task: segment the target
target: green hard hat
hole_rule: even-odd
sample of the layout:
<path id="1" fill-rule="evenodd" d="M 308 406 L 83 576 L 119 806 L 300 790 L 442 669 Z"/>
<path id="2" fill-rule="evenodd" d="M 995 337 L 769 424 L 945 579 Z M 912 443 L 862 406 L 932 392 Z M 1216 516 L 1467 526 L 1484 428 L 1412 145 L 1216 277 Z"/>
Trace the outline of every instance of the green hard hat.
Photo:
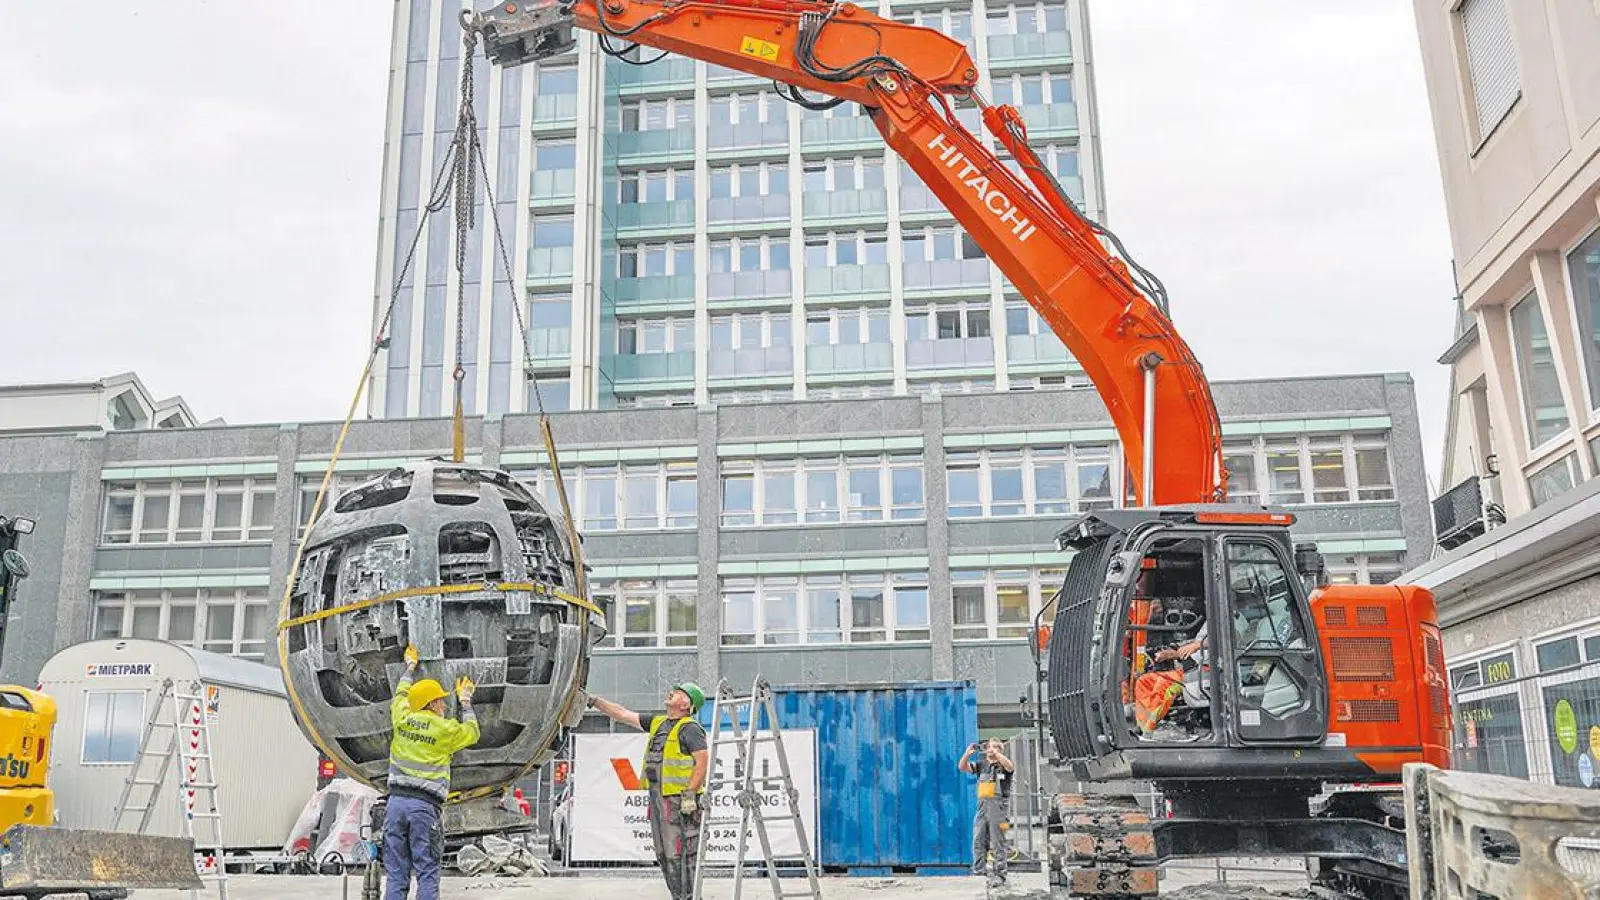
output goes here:
<path id="1" fill-rule="evenodd" d="M 673 690 L 681 690 L 688 696 L 691 702 L 692 712 L 697 712 L 703 705 L 705 701 L 705 696 L 704 692 L 700 686 L 692 682 L 683 682 L 673 686 Z"/>

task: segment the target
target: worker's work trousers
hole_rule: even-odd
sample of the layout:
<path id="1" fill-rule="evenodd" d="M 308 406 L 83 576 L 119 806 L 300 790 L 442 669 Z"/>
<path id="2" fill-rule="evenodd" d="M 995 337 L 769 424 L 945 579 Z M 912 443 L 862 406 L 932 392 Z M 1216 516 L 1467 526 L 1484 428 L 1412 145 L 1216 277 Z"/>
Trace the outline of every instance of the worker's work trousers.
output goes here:
<path id="1" fill-rule="evenodd" d="M 651 788 L 648 818 L 653 840 L 653 848 L 668 888 L 672 900 L 692 900 L 697 856 L 701 831 L 700 825 L 704 810 L 698 810 L 693 817 L 686 817 L 680 812 L 680 796 L 664 796 Z"/>
<path id="2" fill-rule="evenodd" d="M 417 883 L 416 900 L 439 900 L 441 859 L 443 851 L 443 836 L 439 808 L 415 797 L 392 795 L 387 800 L 382 851 L 387 882 L 384 900 L 406 900 L 413 872 Z"/>
<path id="3" fill-rule="evenodd" d="M 987 873 L 998 880 L 1006 877 L 1010 852 L 1009 837 L 1010 797 L 992 797 L 980 799 L 973 829 L 973 874 L 982 875 Z M 986 858 L 993 853 L 993 860 L 990 864 Z"/>
<path id="4" fill-rule="evenodd" d="M 1151 734 L 1171 709 L 1177 698 L 1183 695 L 1184 678 L 1181 669 L 1148 672 L 1139 676 L 1136 682 L 1134 703 L 1136 723 L 1143 734 Z"/>

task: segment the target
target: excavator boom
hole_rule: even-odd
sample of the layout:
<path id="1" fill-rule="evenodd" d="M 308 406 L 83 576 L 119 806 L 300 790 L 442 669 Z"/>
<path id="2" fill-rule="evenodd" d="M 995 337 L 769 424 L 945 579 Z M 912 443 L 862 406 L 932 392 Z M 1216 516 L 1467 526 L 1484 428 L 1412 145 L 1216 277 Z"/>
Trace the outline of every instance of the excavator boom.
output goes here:
<path id="1" fill-rule="evenodd" d="M 932 29 L 883 18 L 850 3 L 796 0 L 538 0 L 506 3 L 480 13 L 469 24 L 482 35 L 488 55 L 500 65 L 516 65 L 564 53 L 575 45 L 578 28 L 594 32 L 615 56 L 627 43 L 656 48 L 774 80 L 785 86 L 863 105 L 885 140 L 909 165 L 1074 355 L 1099 392 L 1119 434 L 1134 492 L 1145 506 L 1220 501 L 1225 491 L 1218 413 L 1199 363 L 1158 304 L 1139 287 L 1128 266 L 1100 243 L 1105 232 L 1080 214 L 1028 144 L 1022 118 L 1012 106 L 984 104 L 977 93 L 978 69 L 963 45 Z M 952 99 L 982 103 L 985 125 L 1029 177 L 1029 186 L 956 117 Z"/>

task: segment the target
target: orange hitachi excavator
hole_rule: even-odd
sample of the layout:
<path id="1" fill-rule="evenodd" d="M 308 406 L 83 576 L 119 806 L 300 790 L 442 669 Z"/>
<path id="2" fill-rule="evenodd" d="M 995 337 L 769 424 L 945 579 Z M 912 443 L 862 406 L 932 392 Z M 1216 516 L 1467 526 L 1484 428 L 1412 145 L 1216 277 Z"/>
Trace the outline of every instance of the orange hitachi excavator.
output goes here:
<path id="1" fill-rule="evenodd" d="M 814 0 L 518 0 L 469 16 L 466 24 L 494 62 L 510 67 L 570 51 L 580 29 L 596 33 L 603 50 L 628 62 L 635 43 L 771 78 L 787 99 L 813 108 L 845 102 L 859 103 L 881 133 L 1074 354 L 1099 391 L 1119 434 L 1140 507 L 1082 514 L 1063 523 L 1058 545 L 1072 554 L 1067 576 L 1039 629 L 1041 693 L 1059 777 L 1087 784 L 1089 791 L 1056 796 L 1050 822 L 1050 883 L 1055 896 L 1146 897 L 1156 894 L 1159 863 L 1184 856 L 1281 855 L 1312 857 L 1323 884 L 1378 897 L 1404 893 L 1405 837 L 1393 791 L 1350 787 L 1395 783 L 1404 762 L 1448 763 L 1448 695 L 1433 599 L 1417 587 L 1314 586 L 1322 571 L 1314 547 L 1292 544 L 1290 513 L 1227 503 L 1218 414 L 1200 365 L 1168 319 L 1161 283 L 1129 258 L 1113 234 L 1082 216 L 1031 147 L 1018 110 L 982 99 L 977 68 L 963 45 L 937 31 L 884 18 L 855 5 Z M 954 114 L 957 103 L 977 104 L 988 132 L 1019 166 L 1021 178 Z M 1156 783 L 1172 815 L 1153 820 L 1127 792 L 1134 781 Z"/>

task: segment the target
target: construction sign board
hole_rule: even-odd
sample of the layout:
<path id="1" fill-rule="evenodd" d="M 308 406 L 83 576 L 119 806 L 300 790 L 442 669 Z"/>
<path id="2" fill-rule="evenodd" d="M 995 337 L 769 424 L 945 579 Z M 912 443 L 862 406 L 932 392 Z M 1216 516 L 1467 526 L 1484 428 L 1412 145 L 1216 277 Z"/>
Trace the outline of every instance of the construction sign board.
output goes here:
<path id="1" fill-rule="evenodd" d="M 648 793 L 639 783 L 647 739 L 645 734 L 575 734 L 573 752 L 569 860 L 575 863 L 653 863 L 655 859 L 647 816 Z M 801 817 L 814 859 L 817 847 L 818 769 L 815 731 L 810 729 L 784 730 L 782 740 L 798 794 Z M 768 823 L 768 832 L 776 858 L 799 860 L 799 842 L 788 817 L 789 802 L 779 783 L 756 783 L 755 788 L 766 816 L 781 816 L 781 821 Z M 732 863 L 736 856 L 739 827 L 735 824 L 714 824 L 705 830 L 707 859 L 714 863 Z M 738 817 L 735 784 L 725 784 L 701 799 L 701 819 Z M 738 750 L 731 742 L 719 744 L 709 781 L 734 778 Z M 780 773 L 776 748 L 770 741 L 756 744 L 754 759 L 756 777 L 775 777 Z M 747 860 L 760 860 L 761 852 L 753 822 L 748 835 Z"/>

